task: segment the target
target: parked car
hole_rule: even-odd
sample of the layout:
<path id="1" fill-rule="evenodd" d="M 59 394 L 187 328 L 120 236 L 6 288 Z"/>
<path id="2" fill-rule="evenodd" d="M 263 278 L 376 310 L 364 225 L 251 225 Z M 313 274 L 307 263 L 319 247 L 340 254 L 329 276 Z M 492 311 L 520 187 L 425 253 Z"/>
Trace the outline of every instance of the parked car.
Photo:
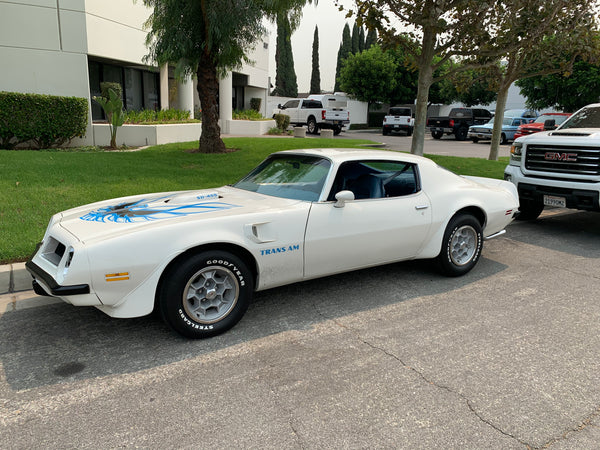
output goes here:
<path id="1" fill-rule="evenodd" d="M 510 141 L 514 140 L 514 136 L 519 126 L 530 123 L 534 120 L 537 115 L 533 110 L 506 110 L 504 115 L 500 140 L 500 144 L 505 144 Z M 470 126 L 468 132 L 468 137 L 472 142 L 476 143 L 481 140 L 491 140 L 495 117 L 487 123 L 483 125 Z"/>
<path id="2" fill-rule="evenodd" d="M 320 129 L 332 129 L 336 136 L 342 131 L 343 127 L 350 123 L 350 114 L 347 108 L 347 101 L 339 98 L 335 95 L 330 95 L 314 95 L 304 99 L 293 99 L 288 101 L 283 105 L 279 104 L 277 108 L 273 111 L 273 116 L 276 114 L 284 114 L 290 116 L 290 124 L 296 126 L 307 126 L 307 132 L 310 134 L 318 134 Z"/>
<path id="3" fill-rule="evenodd" d="M 271 155 L 240 182 L 212 190 L 188 191 L 133 196 L 98 202 L 53 215 L 40 246 L 25 267 L 34 275 L 34 289 L 38 294 L 56 296 L 73 305 L 94 306 L 112 317 L 138 317 L 157 310 L 169 326 L 191 339 L 213 336 L 234 326 L 244 314 L 255 291 L 348 271 L 409 259 L 435 258 L 443 274 L 457 276 L 469 272 L 479 261 L 484 240 L 502 234 L 518 209 L 516 186 L 503 180 L 458 176 L 423 157 L 397 152 L 348 149 L 282 151 Z"/>
<path id="4" fill-rule="evenodd" d="M 547 131 L 555 129 L 565 121 L 571 114 L 569 113 L 544 113 L 536 118 L 533 122 L 519 126 L 514 136 L 514 139 L 524 136 L 543 131 Z"/>
<path id="5" fill-rule="evenodd" d="M 452 108 L 448 116 L 432 117 L 427 118 L 427 127 L 429 127 L 433 138 L 440 139 L 445 134 L 454 135 L 456 140 L 465 140 L 467 137 L 469 126 L 487 123 L 493 116 L 488 110 L 476 108 Z"/>
<path id="6" fill-rule="evenodd" d="M 414 127 L 414 120 L 411 108 L 401 107 L 393 107 L 389 109 L 388 115 L 384 116 L 382 127 L 382 133 L 385 137 L 393 132 L 403 132 L 408 136 L 412 135 Z"/>

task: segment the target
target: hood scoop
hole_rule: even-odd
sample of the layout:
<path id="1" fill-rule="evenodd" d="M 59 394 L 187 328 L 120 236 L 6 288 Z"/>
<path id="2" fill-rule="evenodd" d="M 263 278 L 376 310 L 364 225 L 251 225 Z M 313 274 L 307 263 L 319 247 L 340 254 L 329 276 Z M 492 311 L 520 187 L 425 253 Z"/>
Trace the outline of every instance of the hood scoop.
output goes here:
<path id="1" fill-rule="evenodd" d="M 549 133 L 550 136 L 563 136 L 580 137 L 584 137 L 591 136 L 592 133 L 586 132 L 566 131 L 557 131 Z"/>

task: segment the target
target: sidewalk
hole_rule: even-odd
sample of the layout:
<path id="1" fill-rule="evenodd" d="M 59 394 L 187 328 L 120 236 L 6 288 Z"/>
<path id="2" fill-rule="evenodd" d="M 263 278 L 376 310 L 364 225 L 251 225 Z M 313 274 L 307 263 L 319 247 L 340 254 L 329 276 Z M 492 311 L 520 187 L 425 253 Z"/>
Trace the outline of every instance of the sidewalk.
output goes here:
<path id="1" fill-rule="evenodd" d="M 55 298 L 38 296 L 32 289 L 32 277 L 25 268 L 25 263 L 14 263 L 9 265 L 0 266 L 0 315 L 6 312 L 14 311 L 59 302 L 61 301 Z"/>

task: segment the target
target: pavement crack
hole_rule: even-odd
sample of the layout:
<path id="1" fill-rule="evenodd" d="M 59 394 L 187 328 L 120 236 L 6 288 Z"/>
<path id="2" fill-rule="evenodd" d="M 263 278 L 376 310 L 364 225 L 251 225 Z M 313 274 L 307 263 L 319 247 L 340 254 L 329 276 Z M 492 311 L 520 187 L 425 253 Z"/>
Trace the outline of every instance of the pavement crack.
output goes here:
<path id="1" fill-rule="evenodd" d="M 448 386 L 438 383 L 433 380 L 428 378 L 423 372 L 405 362 L 404 360 L 391 352 L 370 342 L 363 337 L 359 331 L 342 323 L 334 318 L 327 317 L 319 310 L 317 304 L 312 304 L 319 315 L 335 323 L 337 326 L 346 330 L 355 336 L 359 341 L 373 349 L 382 353 L 394 359 L 405 368 L 411 371 L 424 381 L 429 384 L 447 392 L 459 398 L 464 401 L 468 408 L 476 418 L 499 433 L 512 439 L 529 449 L 533 449 L 533 446 L 513 435 L 503 430 L 489 420 L 482 416 L 482 414 L 476 410 L 471 401 L 463 394 L 455 390 Z"/>
<path id="2" fill-rule="evenodd" d="M 562 441 L 566 441 L 570 436 L 578 433 L 593 425 L 592 424 L 593 419 L 600 417 L 600 405 L 590 414 L 584 419 L 580 422 L 574 427 L 565 431 L 560 437 L 551 439 L 540 447 L 531 447 L 534 449 L 546 449 Z"/>

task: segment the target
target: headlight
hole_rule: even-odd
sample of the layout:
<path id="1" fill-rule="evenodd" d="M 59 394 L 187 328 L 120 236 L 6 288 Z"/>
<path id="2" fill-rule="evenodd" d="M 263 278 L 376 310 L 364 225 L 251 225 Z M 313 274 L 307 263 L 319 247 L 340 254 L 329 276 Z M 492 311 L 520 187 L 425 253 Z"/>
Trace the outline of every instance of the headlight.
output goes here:
<path id="1" fill-rule="evenodd" d="M 522 148 L 523 144 L 521 142 L 515 141 L 512 145 L 510 151 L 510 159 L 509 164 L 512 165 L 516 166 L 520 166 L 520 164 L 522 156 Z"/>

